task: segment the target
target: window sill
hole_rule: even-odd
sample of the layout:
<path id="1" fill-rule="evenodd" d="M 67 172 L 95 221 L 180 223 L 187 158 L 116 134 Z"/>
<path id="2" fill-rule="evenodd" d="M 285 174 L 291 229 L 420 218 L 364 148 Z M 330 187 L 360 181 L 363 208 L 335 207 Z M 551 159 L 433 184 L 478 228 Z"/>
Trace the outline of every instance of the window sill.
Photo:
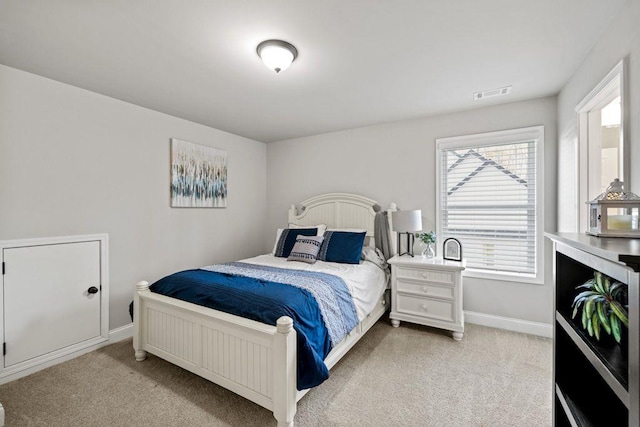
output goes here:
<path id="1" fill-rule="evenodd" d="M 544 278 L 540 275 L 536 276 L 528 274 L 509 273 L 493 272 L 484 271 L 467 267 L 464 273 L 465 278 L 466 277 L 497 281 L 538 285 L 544 285 Z"/>

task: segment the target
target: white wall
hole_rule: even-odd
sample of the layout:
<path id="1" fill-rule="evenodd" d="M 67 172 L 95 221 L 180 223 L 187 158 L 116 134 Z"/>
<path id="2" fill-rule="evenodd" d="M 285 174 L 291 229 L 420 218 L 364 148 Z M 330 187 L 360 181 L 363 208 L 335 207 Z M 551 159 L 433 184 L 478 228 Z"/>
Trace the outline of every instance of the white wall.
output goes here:
<path id="1" fill-rule="evenodd" d="M 574 109 L 582 100 L 608 73 L 623 57 L 628 59 L 629 104 L 630 108 L 628 116 L 630 120 L 628 139 L 630 152 L 630 182 L 626 184 L 626 188 L 636 193 L 640 193 L 640 133 L 640 0 L 629 0 L 581 65 L 564 87 L 558 96 L 558 127 L 559 131 L 558 154 L 558 162 L 560 166 L 558 177 L 558 231 L 578 231 L 575 214 L 577 206 L 583 207 L 586 200 L 577 200 L 576 192 L 577 132 L 577 115 Z"/>
<path id="2" fill-rule="evenodd" d="M 109 233 L 110 242 L 110 330 L 131 322 L 128 311 L 135 283 L 141 279 L 152 281 L 178 270 L 257 255 L 264 250 L 263 232 L 265 223 L 261 214 L 266 208 L 266 148 L 265 144 L 173 117 L 11 68 L 0 65 L 0 240 L 101 233 Z M 224 209 L 181 209 L 169 207 L 169 141 L 171 137 L 228 150 L 229 188 L 228 207 Z"/>
<path id="3" fill-rule="evenodd" d="M 267 194 L 268 206 L 264 248 L 268 250 L 272 247 L 276 228 L 286 225 L 288 207 L 311 196 L 328 192 L 346 192 L 362 194 L 378 201 L 383 208 L 395 201 L 402 209 L 422 209 L 424 230 L 435 229 L 435 138 L 446 137 L 539 125 L 545 125 L 545 187 L 545 229 L 551 231 L 556 229 L 556 156 L 557 114 L 555 96 L 540 99 L 483 108 L 466 112 L 391 123 L 267 144 Z M 546 285 L 466 279 L 464 293 L 464 310 L 549 324 L 552 320 L 552 300 L 550 247 L 547 244 Z"/>
<path id="4" fill-rule="evenodd" d="M 111 330 L 129 322 L 127 310 L 134 282 L 143 279 L 154 280 L 175 270 L 245 257 L 271 250 L 276 227 L 285 225 L 288 206 L 322 192 L 351 192 L 370 196 L 384 206 L 393 201 L 404 209 L 423 209 L 426 229 L 435 229 L 434 143 L 437 138 L 544 124 L 545 130 L 545 230 L 573 231 L 575 206 L 576 118 L 574 108 L 622 57 L 628 57 L 631 178 L 628 188 L 640 194 L 640 144 L 640 25 L 640 0 L 630 0 L 558 96 L 528 101 L 479 109 L 466 112 L 386 124 L 268 144 L 253 141 L 0 65 L 0 240 L 107 232 L 110 236 Z M 168 206 L 169 163 L 169 140 L 171 136 L 229 151 L 229 207 L 225 209 L 173 209 Z M 466 280 L 464 310 L 547 323 L 552 321 L 549 250 L 547 246 L 546 285 Z M 255 213 L 266 212 L 265 218 Z"/>

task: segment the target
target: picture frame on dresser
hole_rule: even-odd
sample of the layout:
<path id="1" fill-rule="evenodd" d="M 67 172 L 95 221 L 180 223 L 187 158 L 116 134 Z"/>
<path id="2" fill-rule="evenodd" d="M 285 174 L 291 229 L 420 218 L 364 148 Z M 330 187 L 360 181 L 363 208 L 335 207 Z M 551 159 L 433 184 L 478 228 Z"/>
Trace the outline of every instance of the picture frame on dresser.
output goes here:
<path id="1" fill-rule="evenodd" d="M 460 241 L 455 238 L 447 238 L 443 243 L 443 259 L 447 260 L 456 261 L 462 261 L 462 247 Z"/>

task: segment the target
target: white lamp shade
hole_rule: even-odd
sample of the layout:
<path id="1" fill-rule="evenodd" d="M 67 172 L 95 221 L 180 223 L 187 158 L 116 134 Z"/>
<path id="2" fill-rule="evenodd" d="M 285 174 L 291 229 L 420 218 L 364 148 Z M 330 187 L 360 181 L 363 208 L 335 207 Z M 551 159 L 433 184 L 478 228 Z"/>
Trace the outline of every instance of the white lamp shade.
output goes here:
<path id="1" fill-rule="evenodd" d="M 257 52 L 263 62 L 268 68 L 272 69 L 277 73 L 288 68 L 297 56 L 297 51 L 294 46 L 286 42 L 279 40 L 268 40 L 259 44 L 257 48 Z"/>
<path id="2" fill-rule="evenodd" d="M 398 211 L 392 212 L 392 227 L 393 231 L 400 232 L 413 232 L 422 230 L 422 221 L 421 210 L 413 210 L 409 211 Z"/>

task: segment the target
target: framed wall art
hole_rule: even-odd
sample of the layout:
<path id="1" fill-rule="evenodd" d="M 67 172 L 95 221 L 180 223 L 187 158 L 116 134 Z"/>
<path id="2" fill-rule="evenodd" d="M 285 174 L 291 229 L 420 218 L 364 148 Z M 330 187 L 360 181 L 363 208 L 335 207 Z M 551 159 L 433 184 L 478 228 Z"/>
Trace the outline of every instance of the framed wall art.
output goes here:
<path id="1" fill-rule="evenodd" d="M 462 261 L 462 247 L 460 243 L 457 239 L 453 238 L 447 238 L 443 243 L 443 259 L 448 260 L 458 261 Z"/>
<path id="2" fill-rule="evenodd" d="M 223 208 L 227 207 L 227 151 L 171 138 L 171 180 L 170 191 L 171 207 L 188 207 Z"/>

